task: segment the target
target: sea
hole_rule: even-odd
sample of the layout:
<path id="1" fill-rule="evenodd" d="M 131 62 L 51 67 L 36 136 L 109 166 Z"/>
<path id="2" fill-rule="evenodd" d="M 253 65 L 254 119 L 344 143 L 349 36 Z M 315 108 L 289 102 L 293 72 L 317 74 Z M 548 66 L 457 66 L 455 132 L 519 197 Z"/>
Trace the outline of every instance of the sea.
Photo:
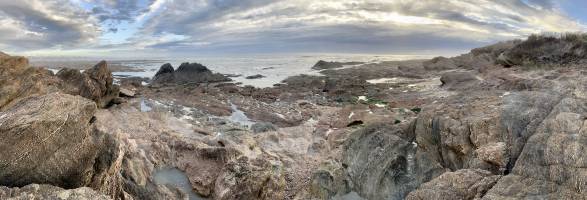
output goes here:
<path id="1" fill-rule="evenodd" d="M 243 85 L 251 85 L 257 87 L 271 87 L 275 84 L 280 82 L 288 77 L 302 74 L 315 75 L 320 75 L 318 71 L 310 68 L 319 60 L 343 62 L 350 62 L 352 61 L 370 63 L 376 63 L 386 61 L 392 61 L 418 59 L 428 59 L 434 56 L 429 55 L 361 55 L 351 54 L 349 55 L 256 55 L 234 56 L 207 56 L 184 58 L 158 59 L 145 58 L 133 59 L 122 59 L 118 58 L 106 59 L 109 63 L 126 66 L 143 70 L 138 72 L 113 72 L 114 77 L 141 77 L 152 78 L 161 66 L 166 63 L 170 63 L 175 69 L 183 62 L 196 62 L 205 65 L 212 71 L 224 74 L 238 75 L 238 77 L 231 77 L 235 82 L 239 82 Z M 49 58 L 36 57 L 31 60 L 37 62 L 46 60 L 50 61 L 59 59 L 61 62 L 69 60 L 73 62 L 86 61 L 97 62 L 102 59 L 88 58 L 57 58 L 53 57 Z M 247 76 L 257 75 L 258 74 L 263 75 L 265 78 L 255 79 L 246 79 Z M 61 67 L 57 66 L 53 66 L 54 71 Z"/>

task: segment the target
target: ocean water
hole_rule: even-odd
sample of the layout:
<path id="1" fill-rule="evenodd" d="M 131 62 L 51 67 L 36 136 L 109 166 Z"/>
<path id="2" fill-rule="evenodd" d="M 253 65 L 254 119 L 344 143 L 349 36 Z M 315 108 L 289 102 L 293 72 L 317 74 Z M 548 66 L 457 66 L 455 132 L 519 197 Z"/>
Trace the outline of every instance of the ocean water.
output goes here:
<path id="1" fill-rule="evenodd" d="M 203 64 L 213 71 L 220 73 L 227 74 L 240 75 L 241 76 L 232 78 L 235 82 L 240 82 L 244 85 L 252 85 L 258 87 L 270 87 L 280 82 L 290 76 L 302 74 L 319 75 L 319 71 L 310 69 L 318 60 L 345 62 L 356 61 L 360 62 L 375 63 L 385 61 L 391 61 L 415 59 L 424 59 L 433 57 L 428 55 L 311 55 L 248 55 L 246 56 L 224 56 L 183 58 L 161 59 L 107 59 L 108 62 L 140 69 L 144 70 L 144 72 L 115 72 L 114 76 L 131 76 L 152 78 L 162 64 L 169 63 L 176 69 L 182 62 L 195 62 Z M 266 77 L 259 79 L 245 79 L 246 76 L 256 75 L 260 74 Z"/>

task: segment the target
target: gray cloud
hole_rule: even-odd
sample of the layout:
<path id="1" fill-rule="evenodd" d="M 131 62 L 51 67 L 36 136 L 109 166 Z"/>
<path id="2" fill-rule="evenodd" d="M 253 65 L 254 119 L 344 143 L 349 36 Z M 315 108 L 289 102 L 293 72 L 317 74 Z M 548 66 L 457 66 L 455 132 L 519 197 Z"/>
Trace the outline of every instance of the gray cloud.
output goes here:
<path id="1" fill-rule="evenodd" d="M 113 23 L 119 23 L 122 21 L 134 21 L 137 16 L 143 13 L 149 11 L 142 6 L 141 5 L 140 0 L 87 0 L 97 6 L 92 9 L 92 14 L 94 15 L 102 22 L 109 20 Z M 149 6 L 154 0 L 146 0 L 144 4 Z"/>
<path id="2" fill-rule="evenodd" d="M 569 18 L 559 10 L 555 0 L 501 0 L 485 1 L 471 0 L 449 1 L 442 0 L 392 1 L 368 0 L 356 1 L 344 0 L 127 0 L 24 0 L 10 2 L 0 1 L 0 48 L 38 49 L 49 48 L 75 49 L 81 46 L 102 51 L 109 49 L 132 52 L 157 52 L 166 51 L 171 53 L 212 52 L 341 52 L 365 53 L 416 52 L 447 49 L 462 50 L 497 41 L 523 37 L 533 33 L 584 30 L 584 26 Z M 108 38 L 121 33 L 132 36 L 125 40 Z"/>
<path id="3" fill-rule="evenodd" d="M 380 52 L 420 51 L 441 48 L 467 48 L 496 41 L 522 37 L 532 33 L 582 30 L 582 26 L 558 11 L 553 0 L 506 0 L 484 1 L 471 0 L 453 1 L 431 0 L 409 1 L 337 1 L 333 0 L 313 1 L 299 0 L 295 1 L 211 0 L 203 1 L 175 0 L 167 4 L 165 10 L 152 17 L 146 24 L 137 40 L 147 37 L 157 38 L 166 35 L 185 36 L 174 40 L 162 40 L 144 46 L 147 48 L 216 51 L 243 49 L 247 51 L 336 51 L 355 52 L 359 51 Z M 195 43 L 208 45 L 193 45 Z"/>
<path id="4" fill-rule="evenodd" d="M 51 1 L 27 0 L 25 1 L 0 1 L 0 45 L 8 47 L 12 49 L 30 49 L 45 48 L 59 46 L 76 46 L 91 42 L 99 36 L 100 32 L 99 28 L 92 17 L 84 11 L 74 6 L 67 1 L 59 0 Z"/>

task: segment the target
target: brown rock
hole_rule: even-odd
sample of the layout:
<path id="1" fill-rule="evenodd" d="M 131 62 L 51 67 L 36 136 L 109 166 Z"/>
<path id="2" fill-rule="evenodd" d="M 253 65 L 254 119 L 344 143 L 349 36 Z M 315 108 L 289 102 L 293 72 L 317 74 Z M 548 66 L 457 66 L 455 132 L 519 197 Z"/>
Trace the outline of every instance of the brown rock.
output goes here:
<path id="1" fill-rule="evenodd" d="M 112 104 L 114 99 L 119 96 L 119 88 L 117 85 L 113 85 L 113 77 L 111 71 L 108 69 L 106 61 L 102 61 L 92 68 L 81 73 L 77 70 L 69 69 L 63 69 L 59 71 L 57 75 L 66 83 L 65 90 L 68 94 L 77 95 L 93 100 L 100 108 L 104 108 Z"/>
<path id="2" fill-rule="evenodd" d="M 27 99 L 20 102 L 5 112 L 0 112 L 0 133 L 2 140 L 0 140 L 0 151 L 4 153 L 0 154 L 0 185 L 20 187 L 33 183 L 51 184 L 68 189 L 86 186 L 90 186 L 112 196 L 119 196 L 121 191 L 117 181 L 117 167 L 121 161 L 122 153 L 115 140 L 108 135 L 95 131 L 91 126 L 96 105 L 85 98 L 57 93 L 51 93 L 46 95 Z"/>
<path id="3" fill-rule="evenodd" d="M 469 200 L 481 198 L 497 181 L 501 177 L 497 175 L 494 175 L 487 171 L 476 169 L 464 169 L 454 172 L 447 172 L 429 182 L 422 184 L 417 190 L 410 192 L 406 198 L 408 200 L 426 200 L 430 199 L 445 200 L 460 199 L 465 200 Z"/>

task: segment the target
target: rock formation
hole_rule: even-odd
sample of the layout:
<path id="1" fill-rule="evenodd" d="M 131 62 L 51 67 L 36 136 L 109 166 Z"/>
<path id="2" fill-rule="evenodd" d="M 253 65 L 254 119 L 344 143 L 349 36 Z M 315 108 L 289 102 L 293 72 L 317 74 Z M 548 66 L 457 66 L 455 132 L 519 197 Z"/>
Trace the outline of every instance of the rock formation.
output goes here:
<path id="1" fill-rule="evenodd" d="M 151 84 L 175 84 L 198 83 L 205 83 L 224 82 L 231 81 L 231 79 L 222 74 L 214 73 L 204 66 L 198 63 L 183 63 L 175 70 L 172 69 L 174 68 L 168 63 L 161 66 L 159 70 L 153 78 Z"/>
<path id="2" fill-rule="evenodd" d="M 112 101 L 119 96 L 119 86 L 113 84 L 113 77 L 111 71 L 108 69 L 106 61 L 102 61 L 91 68 L 81 73 L 77 70 L 67 68 L 60 70 L 57 74 L 66 84 L 66 92 L 73 95 L 79 95 L 92 100 L 101 108 L 105 108 L 114 102 Z"/>
<path id="3" fill-rule="evenodd" d="M 346 65 L 356 65 L 363 64 L 363 62 L 328 62 L 323 60 L 319 60 L 312 68 L 312 69 L 317 70 L 334 69 L 343 67 Z"/>
<path id="4" fill-rule="evenodd" d="M 117 182 L 116 163 L 120 161 L 121 151 L 109 135 L 95 131 L 91 125 L 95 120 L 93 116 L 97 106 L 93 102 L 81 97 L 57 93 L 51 93 L 46 95 L 25 99 L 6 111 L 1 113 L 0 130 L 2 137 L 0 144 L 0 149 L 3 153 L 0 157 L 0 185 L 15 187 L 20 187 L 34 183 L 49 184 L 69 189 L 88 186 L 112 196 L 117 196 L 121 194 L 119 183 Z"/>
<path id="5" fill-rule="evenodd" d="M 260 79 L 265 77 L 266 76 L 259 74 L 255 74 L 257 75 L 253 75 L 245 77 L 247 79 Z"/>
<path id="6" fill-rule="evenodd" d="M 33 68 L 28 66 L 28 59 L 17 56 L 10 56 L 3 54 L 0 58 L 0 111 L 6 110 L 21 100 L 29 97 L 41 95 L 50 92 L 59 91 L 60 86 L 60 82 L 58 78 L 52 76 L 50 71 L 46 70 L 47 69 Z"/>
<path id="7" fill-rule="evenodd" d="M 511 199 L 584 199 L 586 188 L 584 157 L 587 92 L 582 41 L 576 36 L 531 38 L 525 41 L 511 41 L 474 49 L 469 53 L 451 58 L 441 57 L 425 61 L 389 61 L 320 71 L 324 76 L 301 75 L 288 78 L 273 88 L 240 87 L 233 83 L 222 83 L 227 77 L 212 72 L 202 65 L 185 63 L 176 70 L 170 65 L 163 65 L 149 86 L 143 86 L 140 80 L 127 80 L 137 97 L 107 109 L 98 109 L 90 100 L 57 92 L 80 94 L 84 91 L 108 91 L 109 76 L 102 66 L 87 72 L 64 70 L 56 76 L 45 70 L 28 68 L 22 59 L 0 55 L 9 65 L 0 65 L 0 92 L 8 96 L 0 96 L 0 150 L 7 153 L 0 155 L 0 186 L 0 197 L 26 197 L 103 198 L 102 194 L 115 199 L 181 199 L 199 195 L 214 199 Z M 154 180 L 161 170 L 171 168 L 187 178 L 187 189 Z M 92 81 L 91 88 L 77 87 L 71 82 Z M 95 95 L 86 95 L 89 99 L 96 100 Z M 545 65 L 549 68 L 533 68 Z"/>

